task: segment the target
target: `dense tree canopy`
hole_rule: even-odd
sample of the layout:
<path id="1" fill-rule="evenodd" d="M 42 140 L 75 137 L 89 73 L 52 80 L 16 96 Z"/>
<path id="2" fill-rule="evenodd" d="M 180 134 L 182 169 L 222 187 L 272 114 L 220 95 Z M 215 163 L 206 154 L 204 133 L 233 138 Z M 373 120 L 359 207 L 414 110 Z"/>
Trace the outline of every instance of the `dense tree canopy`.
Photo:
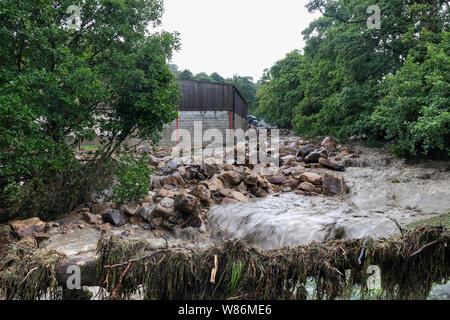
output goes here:
<path id="1" fill-rule="evenodd" d="M 332 135 L 342 139 L 357 135 L 373 140 L 382 139 L 392 142 L 395 151 L 402 156 L 423 155 L 449 155 L 449 76 L 448 61 L 449 3 L 442 0 L 423 1 L 381 0 L 376 3 L 381 10 L 381 28 L 369 28 L 367 21 L 372 15 L 367 9 L 375 3 L 369 0 L 310 0 L 306 7 L 311 11 L 320 11 L 323 16 L 313 22 L 303 33 L 306 45 L 303 53 L 292 52 L 270 69 L 264 77 L 257 95 L 257 112 L 270 121 L 274 121 L 285 127 L 293 128 L 298 134 L 317 135 Z"/>
<path id="2" fill-rule="evenodd" d="M 34 0 L 26 1 L 2 0 L 0 4 L 0 166 L 1 189 L 0 201 L 6 201 L 13 196 L 16 204 L 28 202 L 20 196 L 31 195 L 33 190 L 40 190 L 42 200 L 46 197 L 44 186 L 54 186 L 49 189 L 52 195 L 67 189 L 67 199 L 75 206 L 81 197 L 70 188 L 84 182 L 79 179 L 92 165 L 81 167 L 74 154 L 73 147 L 79 141 L 88 140 L 97 136 L 101 137 L 102 146 L 97 152 L 93 161 L 97 166 L 119 149 L 120 144 L 129 136 L 156 141 L 163 125 L 176 117 L 176 103 L 179 97 L 178 86 L 167 64 L 173 50 L 178 48 L 178 34 L 163 32 L 148 33 L 152 26 L 159 25 L 163 10 L 162 0 L 86 0 L 82 1 L 64 0 Z M 69 29 L 67 24 L 72 13 L 66 9 L 73 4 L 81 6 L 80 29 Z M 53 203 L 48 214 L 64 209 Z M 38 208 L 30 214 L 41 214 L 45 208 Z"/>

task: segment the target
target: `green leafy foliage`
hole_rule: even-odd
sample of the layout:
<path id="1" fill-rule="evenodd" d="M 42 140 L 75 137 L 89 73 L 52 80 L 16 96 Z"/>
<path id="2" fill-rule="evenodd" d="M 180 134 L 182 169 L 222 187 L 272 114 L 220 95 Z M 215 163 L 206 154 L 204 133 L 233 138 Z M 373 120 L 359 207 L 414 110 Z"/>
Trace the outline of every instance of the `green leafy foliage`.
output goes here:
<path id="1" fill-rule="evenodd" d="M 450 32 L 442 32 L 442 42 L 436 44 L 429 42 L 425 43 L 426 51 L 424 58 L 413 54 L 409 55 L 404 64 L 397 74 L 388 76 L 384 84 L 384 95 L 372 116 L 373 125 L 386 133 L 386 139 L 395 141 L 394 150 L 400 154 L 414 156 L 422 154 L 427 155 L 436 153 L 449 157 L 450 153 L 449 133 L 450 129 L 450 54 Z"/>
<path id="2" fill-rule="evenodd" d="M 0 2 L 0 137 L 0 207 L 7 208 L 10 215 L 20 214 L 24 216 L 37 215 L 48 218 L 60 214 L 84 201 L 96 187 L 99 174 L 107 174 L 110 160 L 113 155 L 121 152 L 123 142 L 130 138 L 157 142 L 164 125 L 175 119 L 177 114 L 176 108 L 179 97 L 178 85 L 167 63 L 173 51 L 179 48 L 178 34 L 163 31 L 151 33 L 152 27 L 160 25 L 164 4 L 159 0 L 92 0 L 80 1 L 64 0 L 56 2 L 47 0 L 16 1 L 6 0 Z M 80 162 L 75 158 L 74 147 L 81 141 L 91 140 L 96 136 L 100 137 L 100 146 L 92 155 L 90 161 Z M 81 9 L 81 25 L 79 30 L 69 29 L 67 24 L 70 14 L 66 12 L 69 5 L 78 5 Z"/>
<path id="3" fill-rule="evenodd" d="M 113 195 L 112 200 L 118 203 L 129 202 L 138 202 L 147 196 L 148 194 L 150 183 L 150 175 L 155 172 L 148 167 L 148 158 L 144 156 L 136 160 L 130 157 L 125 157 L 121 159 L 115 171 L 115 175 L 118 181 L 117 185 L 113 186 Z"/>
<path id="4" fill-rule="evenodd" d="M 374 2 L 367 0 L 310 0 L 307 5 L 308 10 L 321 12 L 322 16 L 310 24 L 303 33 L 306 44 L 303 52 L 294 51 L 278 62 L 265 74 L 256 96 L 257 113 L 271 122 L 278 122 L 282 127 L 293 128 L 297 134 L 316 136 L 332 135 L 344 140 L 352 136 L 364 137 L 368 141 L 386 141 L 392 144 L 394 150 L 398 155 L 407 157 L 418 156 L 448 156 L 449 144 L 448 114 L 449 110 L 449 51 L 448 38 L 450 14 L 447 1 L 437 0 L 425 1 L 381 0 L 376 3 L 381 9 L 381 29 L 368 29 L 367 20 L 370 16 L 366 9 Z"/>

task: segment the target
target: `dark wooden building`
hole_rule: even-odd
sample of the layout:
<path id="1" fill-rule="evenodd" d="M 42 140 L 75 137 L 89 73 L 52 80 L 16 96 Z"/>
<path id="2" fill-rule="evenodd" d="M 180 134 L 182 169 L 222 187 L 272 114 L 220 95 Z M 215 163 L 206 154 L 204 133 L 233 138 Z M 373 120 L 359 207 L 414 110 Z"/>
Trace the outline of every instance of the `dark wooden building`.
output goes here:
<path id="1" fill-rule="evenodd" d="M 179 80 L 181 93 L 182 97 L 179 103 L 178 112 L 178 119 L 166 127 L 165 131 L 162 134 L 162 138 L 160 144 L 164 146 L 174 146 L 177 142 L 176 135 L 177 129 L 185 129 L 189 131 L 194 138 L 194 121 L 201 121 L 203 133 L 209 129 L 219 129 L 225 136 L 227 129 L 247 129 L 247 120 L 248 106 L 245 100 L 236 87 L 232 84 L 190 80 Z"/>

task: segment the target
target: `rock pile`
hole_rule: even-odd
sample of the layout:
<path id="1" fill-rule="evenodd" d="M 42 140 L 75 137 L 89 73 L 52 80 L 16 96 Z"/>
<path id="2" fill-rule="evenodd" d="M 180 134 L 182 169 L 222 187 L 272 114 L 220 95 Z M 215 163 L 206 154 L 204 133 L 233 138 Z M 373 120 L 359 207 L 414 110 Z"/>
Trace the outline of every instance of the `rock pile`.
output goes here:
<path id="1" fill-rule="evenodd" d="M 294 137 L 287 140 L 280 145 L 280 168 L 264 164 L 251 165 L 215 164 L 187 165 L 177 164 L 172 157 L 168 156 L 159 158 L 151 156 L 150 165 L 158 171 L 152 176 L 151 189 L 154 204 L 150 216 L 154 224 L 159 226 L 164 225 L 173 227 L 177 225 L 190 226 L 200 223 L 211 205 L 245 202 L 251 198 L 264 197 L 270 194 L 282 192 L 295 192 L 302 195 L 316 196 L 322 194 L 327 196 L 344 195 L 348 191 L 344 179 L 341 175 L 328 173 L 328 170 L 337 171 L 344 171 L 346 159 L 359 157 L 360 150 L 339 145 L 330 137 L 325 138 L 319 146 L 307 141 Z M 153 218 L 163 219 L 155 222 Z"/>
<path id="2" fill-rule="evenodd" d="M 150 191 L 147 197 L 139 203 L 128 203 L 117 205 L 110 203 L 99 203 L 94 199 L 85 206 L 76 209 L 74 213 L 78 218 L 76 223 L 60 225 L 58 223 L 46 224 L 37 218 L 10 222 L 11 229 L 20 238 L 31 235 L 38 239 L 46 239 L 52 234 L 60 232 L 64 233 L 71 229 L 93 226 L 100 230 L 108 229 L 114 226 L 119 227 L 129 223 L 138 224 L 147 229 L 162 228 L 172 230 L 190 227 L 199 228 L 205 220 L 209 208 L 214 205 L 249 201 L 249 199 L 263 197 L 282 192 L 294 192 L 299 195 L 312 196 L 344 196 L 348 190 L 343 177 L 336 172 L 345 171 L 345 165 L 349 160 L 358 158 L 360 153 L 357 148 L 340 146 L 330 137 L 325 138 L 319 145 L 296 137 L 289 137 L 282 142 L 279 149 L 280 167 L 264 164 L 249 164 L 247 151 L 247 161 L 244 165 L 224 164 L 178 164 L 172 156 L 157 156 L 150 154 L 150 149 L 141 149 L 140 153 L 149 154 L 149 166 L 155 169 L 156 173 L 151 178 Z M 240 144 L 233 151 L 242 148 L 249 149 Z"/>

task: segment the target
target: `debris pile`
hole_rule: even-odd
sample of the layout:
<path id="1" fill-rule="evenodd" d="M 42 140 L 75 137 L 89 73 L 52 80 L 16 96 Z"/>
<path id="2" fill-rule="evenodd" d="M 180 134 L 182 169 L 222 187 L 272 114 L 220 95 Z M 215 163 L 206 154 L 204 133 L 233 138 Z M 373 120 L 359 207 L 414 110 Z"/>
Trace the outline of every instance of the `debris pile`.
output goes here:
<path id="1" fill-rule="evenodd" d="M 98 276 L 108 292 L 114 292 L 125 299 L 137 291 L 140 285 L 144 284 L 143 295 L 145 299 L 308 299 L 306 287 L 308 282 L 313 282 L 315 298 L 320 299 L 346 298 L 352 292 L 356 284 L 361 285 L 362 299 L 367 291 L 365 284 L 370 274 L 366 271 L 372 264 L 381 268 L 381 289 L 377 298 L 402 299 L 423 299 L 427 297 L 433 283 L 447 281 L 450 275 L 450 249 L 448 245 L 450 240 L 450 233 L 442 227 L 422 226 L 399 237 L 375 240 L 371 238 L 346 241 L 339 240 L 322 243 L 314 242 L 306 246 L 263 251 L 239 241 L 228 241 L 209 249 L 196 251 L 180 250 L 168 250 L 156 251 L 143 241 L 124 240 L 111 235 L 105 235 L 98 243 Z"/>

